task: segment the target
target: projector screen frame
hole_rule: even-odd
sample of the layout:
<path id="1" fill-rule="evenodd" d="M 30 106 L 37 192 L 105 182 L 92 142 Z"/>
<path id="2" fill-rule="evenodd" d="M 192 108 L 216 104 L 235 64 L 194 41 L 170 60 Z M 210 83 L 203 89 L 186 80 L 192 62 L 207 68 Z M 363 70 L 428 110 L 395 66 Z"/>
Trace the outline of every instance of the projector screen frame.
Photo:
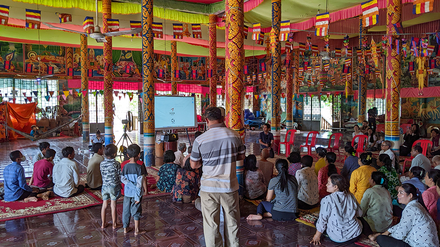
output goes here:
<path id="1" fill-rule="evenodd" d="M 193 98 L 194 102 L 194 118 L 195 126 L 189 126 L 185 127 L 181 126 L 177 127 L 157 128 L 155 122 L 155 130 L 158 131 L 170 130 L 179 129 L 196 128 L 198 127 L 197 114 L 196 98 L 195 96 L 191 96 L 173 95 L 155 95 L 154 98 L 155 98 L 154 103 L 155 107 L 156 105 L 156 97 L 174 97 L 189 98 Z M 154 108 L 154 117 L 155 115 L 154 121 L 156 121 L 156 113 Z"/>

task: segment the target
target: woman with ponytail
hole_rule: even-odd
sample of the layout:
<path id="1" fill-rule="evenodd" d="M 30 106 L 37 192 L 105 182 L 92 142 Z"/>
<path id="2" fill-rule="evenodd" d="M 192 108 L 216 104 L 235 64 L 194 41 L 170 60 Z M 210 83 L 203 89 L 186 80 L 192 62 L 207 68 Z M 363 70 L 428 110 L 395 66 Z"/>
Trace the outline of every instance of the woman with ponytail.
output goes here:
<path id="1" fill-rule="evenodd" d="M 345 156 L 347 157 L 344 162 L 344 165 L 341 172 L 341 175 L 349 181 L 350 181 L 351 176 L 352 172 L 358 168 L 359 168 L 358 159 L 358 158 L 354 149 L 351 145 L 347 145 L 344 149 L 345 149 Z"/>
<path id="2" fill-rule="evenodd" d="M 366 190 L 362 198 L 360 206 L 361 206 L 363 213 L 363 218 L 361 218 L 363 226 L 363 233 L 367 236 L 375 232 L 383 232 L 387 230 L 391 225 L 393 220 L 392 201 L 389 191 L 387 189 L 387 179 L 385 175 L 381 172 L 372 172 L 372 174 L 369 182 L 372 187 Z"/>
<path id="3" fill-rule="evenodd" d="M 268 193 L 267 191 L 266 201 L 262 201 L 258 206 L 256 215 L 251 214 L 247 218 L 247 220 L 260 220 L 264 217 L 271 217 L 277 221 L 291 221 L 297 219 L 298 197 L 298 184 L 296 178 L 288 173 L 288 162 L 284 159 L 277 159 L 275 166 L 278 172 L 278 175 L 270 180 L 268 187 Z M 276 198 L 272 200 L 272 199 L 275 194 Z"/>
<path id="4" fill-rule="evenodd" d="M 403 182 L 402 184 L 404 184 L 408 183 L 414 185 L 419 191 L 420 196 L 423 192 L 424 193 L 427 188 L 427 187 L 422 181 L 425 177 L 425 170 L 421 167 L 416 166 L 411 168 L 410 167 L 409 176 L 410 179 Z"/>
<path id="5" fill-rule="evenodd" d="M 365 191 L 369 188 L 370 188 L 370 183 L 369 183 L 371 176 L 372 173 L 377 170 L 375 168 L 371 166 L 372 162 L 372 154 L 369 152 L 365 153 L 361 153 L 358 163 L 360 167 L 353 172 L 350 181 L 350 192 L 353 193 L 359 203 L 361 203 L 362 198 Z"/>
<path id="6" fill-rule="evenodd" d="M 400 186 L 399 176 L 393 166 L 392 160 L 390 158 L 388 154 L 380 154 L 378 160 L 377 165 L 380 167 L 378 171 L 382 172 L 386 177 L 388 181 L 388 190 L 390 193 L 391 197 L 393 200 L 397 200 L 397 187 Z"/>
<path id="7" fill-rule="evenodd" d="M 380 247 L 430 247 L 439 246 L 439 242 L 436 225 L 423 205 L 418 202 L 418 197 L 417 188 L 411 184 L 407 183 L 398 188 L 398 199 L 399 203 L 406 205 L 399 223 L 382 233 L 373 234 L 368 237 L 372 240 L 376 240 Z"/>
<path id="8" fill-rule="evenodd" d="M 326 185 L 330 176 L 334 174 L 340 174 L 339 170 L 335 165 L 337 155 L 333 152 L 328 152 L 325 158 L 326 166 L 325 166 L 319 170 L 318 177 L 318 183 L 319 195 L 320 199 L 324 198 L 326 196 L 330 194 L 327 191 Z"/>
<path id="9" fill-rule="evenodd" d="M 362 231 L 362 225 L 357 217 L 362 216 L 362 211 L 355 198 L 348 190 L 348 184 L 344 177 L 338 174 L 333 174 L 328 179 L 326 186 L 327 192 L 330 194 L 321 200 L 321 205 L 318 219 L 316 222 L 316 232 L 311 242 L 309 242 L 318 246 L 321 242 L 321 238 L 322 234 L 328 235 L 328 236 L 333 242 L 348 244 L 356 242 Z"/>

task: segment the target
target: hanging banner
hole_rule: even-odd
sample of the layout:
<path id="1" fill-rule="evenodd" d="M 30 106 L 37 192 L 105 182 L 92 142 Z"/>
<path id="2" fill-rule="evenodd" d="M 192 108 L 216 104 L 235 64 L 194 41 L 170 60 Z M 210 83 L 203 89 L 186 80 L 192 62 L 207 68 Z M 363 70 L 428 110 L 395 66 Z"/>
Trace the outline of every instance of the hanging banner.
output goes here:
<path id="1" fill-rule="evenodd" d="M 425 13 L 432 12 L 434 3 L 434 0 L 414 0 L 413 5 L 413 14 L 421 14 Z"/>
<path id="2" fill-rule="evenodd" d="M 316 28 L 315 35 L 318 36 L 325 36 L 328 34 L 329 18 L 330 20 L 329 12 L 325 12 L 327 13 L 318 14 L 316 17 L 315 28 Z"/>
<path id="3" fill-rule="evenodd" d="M 110 32 L 115 32 L 119 31 L 119 20 L 117 19 L 107 19 L 107 25 Z"/>
<path id="4" fill-rule="evenodd" d="M 163 38 L 163 24 L 158 22 L 153 22 L 152 26 L 153 32 L 153 36 L 156 38 Z"/>
<path id="5" fill-rule="evenodd" d="M 141 21 L 130 21 L 130 25 L 131 29 L 142 28 L 142 26 Z M 131 35 L 134 36 L 141 37 L 142 35 L 140 31 L 139 33 L 133 34 Z M 153 32 L 154 34 L 154 30 L 153 28 Z"/>
<path id="6" fill-rule="evenodd" d="M 192 24 L 193 39 L 194 38 L 200 38 L 198 39 L 202 38 L 201 25 L 199 24 Z"/>
<path id="7" fill-rule="evenodd" d="M 253 32 L 252 39 L 255 40 L 260 40 L 261 30 L 261 24 L 259 23 L 254 23 L 253 26 Z"/>
<path id="8" fill-rule="evenodd" d="M 41 19 L 41 11 L 38 10 L 26 9 L 26 28 L 33 29 L 40 29 Z"/>
<path id="9" fill-rule="evenodd" d="M 2 25 L 6 25 L 8 24 L 9 14 L 9 6 L 1 5 L 0 6 L 0 24 Z"/>
<path id="10" fill-rule="evenodd" d="M 279 41 L 287 41 L 288 39 L 289 34 L 291 30 L 290 27 L 290 20 L 286 20 L 288 21 L 283 21 L 281 22 L 280 33 Z"/>
<path id="11" fill-rule="evenodd" d="M 173 33 L 174 39 L 183 39 L 183 24 L 175 23 L 173 23 Z"/>
<path id="12" fill-rule="evenodd" d="M 71 22 L 72 20 L 72 15 L 70 14 L 64 13 L 60 13 L 58 14 L 60 23 L 62 23 Z"/>
<path id="13" fill-rule="evenodd" d="M 93 32 L 94 30 L 94 22 L 93 17 L 88 16 L 86 17 L 85 18 L 83 22 L 83 30 L 87 33 L 89 34 Z"/>
<path id="14" fill-rule="evenodd" d="M 363 27 L 367 27 L 371 26 L 376 25 L 378 20 L 379 10 L 377 0 L 371 0 L 361 4 L 363 17 L 363 22 L 362 20 Z"/>

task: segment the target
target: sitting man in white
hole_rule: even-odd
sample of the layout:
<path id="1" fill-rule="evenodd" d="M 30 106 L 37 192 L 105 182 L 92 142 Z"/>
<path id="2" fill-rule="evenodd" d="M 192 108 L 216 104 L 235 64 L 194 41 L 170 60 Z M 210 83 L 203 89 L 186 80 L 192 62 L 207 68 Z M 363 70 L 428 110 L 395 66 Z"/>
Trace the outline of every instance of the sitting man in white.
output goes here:
<path id="1" fill-rule="evenodd" d="M 181 167 L 183 167 L 184 164 L 183 161 L 185 158 L 184 153 L 186 150 L 186 144 L 184 143 L 179 143 L 178 147 L 178 151 L 177 151 L 174 153 L 175 157 L 175 161 L 173 162 Z"/>
<path id="2" fill-rule="evenodd" d="M 423 168 L 427 174 L 431 169 L 431 163 L 429 159 L 424 155 L 423 154 L 423 150 L 421 146 L 417 145 L 413 147 L 411 151 L 411 155 L 414 157 L 412 161 L 410 169 L 416 166 Z"/>
<path id="3" fill-rule="evenodd" d="M 77 165 L 73 160 L 75 153 L 73 147 L 66 147 L 62 149 L 63 158 L 60 162 L 56 163 L 53 169 L 53 183 L 55 184 L 53 189 L 55 194 L 61 197 L 72 197 L 82 193 L 84 190 L 84 186 L 79 184 L 79 175 Z"/>
<path id="4" fill-rule="evenodd" d="M 395 155 L 393 151 L 391 150 L 392 144 L 390 141 L 383 141 L 381 144 L 381 150 L 379 154 L 387 154 L 390 158 L 392 161 L 393 167 L 395 163 Z"/>

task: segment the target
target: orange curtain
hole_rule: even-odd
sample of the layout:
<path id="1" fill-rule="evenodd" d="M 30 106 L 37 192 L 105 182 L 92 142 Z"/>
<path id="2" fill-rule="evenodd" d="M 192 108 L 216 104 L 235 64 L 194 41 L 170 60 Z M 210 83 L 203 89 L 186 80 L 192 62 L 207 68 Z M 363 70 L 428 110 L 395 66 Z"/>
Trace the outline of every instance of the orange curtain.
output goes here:
<path id="1" fill-rule="evenodd" d="M 32 125 L 36 125 L 36 118 L 35 114 L 37 105 L 37 103 L 21 104 L 7 103 L 8 115 L 7 122 L 8 120 L 8 126 L 10 126 L 17 130 L 27 133 L 30 133 Z M 17 136 L 22 136 L 14 132 L 8 132 L 13 134 L 8 136 L 10 140 L 17 139 Z"/>

